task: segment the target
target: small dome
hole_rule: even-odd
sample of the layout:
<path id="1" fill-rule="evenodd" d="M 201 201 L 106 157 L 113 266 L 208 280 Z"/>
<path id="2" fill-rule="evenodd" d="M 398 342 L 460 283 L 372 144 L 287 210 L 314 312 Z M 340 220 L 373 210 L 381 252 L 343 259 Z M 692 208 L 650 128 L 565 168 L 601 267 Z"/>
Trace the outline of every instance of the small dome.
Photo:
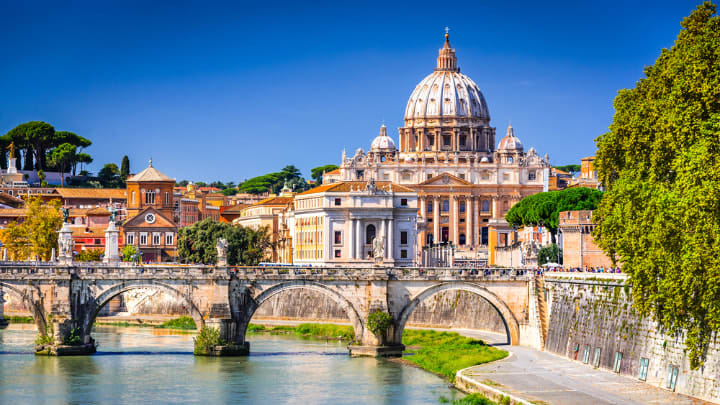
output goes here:
<path id="1" fill-rule="evenodd" d="M 387 134 L 387 130 L 384 122 L 381 127 L 380 134 L 373 141 L 371 145 L 371 152 L 395 152 L 397 149 L 395 144 L 393 140 Z"/>
<path id="2" fill-rule="evenodd" d="M 487 157 L 483 156 L 481 159 L 481 163 L 485 163 L 489 162 L 489 159 Z"/>
<path id="3" fill-rule="evenodd" d="M 518 151 L 523 152 L 523 145 L 519 138 L 515 137 L 513 127 L 509 124 L 506 135 L 500 142 L 498 147 L 498 151 Z"/>

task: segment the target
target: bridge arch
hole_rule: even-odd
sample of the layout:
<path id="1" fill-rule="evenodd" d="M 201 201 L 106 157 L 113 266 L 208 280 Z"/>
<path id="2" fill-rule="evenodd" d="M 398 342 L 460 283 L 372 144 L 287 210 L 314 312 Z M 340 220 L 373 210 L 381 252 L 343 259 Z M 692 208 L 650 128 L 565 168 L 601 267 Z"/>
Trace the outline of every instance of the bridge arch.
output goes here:
<path id="1" fill-rule="evenodd" d="M 83 335 L 90 335 L 93 325 L 100 310 L 112 299 L 120 294 L 131 290 L 145 288 L 151 288 L 158 289 L 171 294 L 183 300 L 187 305 L 189 311 L 196 324 L 198 331 L 203 327 L 204 321 L 202 314 L 190 298 L 173 286 L 154 280 L 130 280 L 119 283 L 104 291 L 93 300 L 82 321 L 82 327 Z"/>
<path id="2" fill-rule="evenodd" d="M 0 291 L 5 291 L 19 299 L 27 308 L 32 311 L 34 320 L 40 334 L 45 336 L 47 328 L 47 321 L 44 310 L 41 303 L 36 302 L 32 297 L 32 293 L 27 288 L 35 288 L 33 285 L 23 289 L 20 289 L 10 284 L 0 281 Z"/>
<path id="3" fill-rule="evenodd" d="M 356 339 L 362 339 L 364 332 L 364 322 L 351 302 L 345 298 L 342 294 L 327 286 L 316 282 L 304 280 L 291 280 L 293 281 L 284 282 L 277 284 L 261 292 L 258 296 L 254 298 L 255 305 L 248 309 L 246 329 L 250 320 L 255 311 L 261 304 L 279 293 L 295 289 L 301 289 L 312 290 L 324 294 L 330 298 L 343 308 L 344 312 L 348 316 L 353 327 Z"/>
<path id="4" fill-rule="evenodd" d="M 419 304 L 427 298 L 443 291 L 452 290 L 460 290 L 469 292 L 478 295 L 487 301 L 498 313 L 503 321 L 508 341 L 512 345 L 518 345 L 520 340 L 520 329 L 518 321 L 510 309 L 504 301 L 485 287 L 473 283 L 465 282 L 447 282 L 429 287 L 418 293 L 403 309 L 399 315 L 394 333 L 394 341 L 398 343 L 402 341 L 402 335 L 407 321 L 412 313 Z"/>

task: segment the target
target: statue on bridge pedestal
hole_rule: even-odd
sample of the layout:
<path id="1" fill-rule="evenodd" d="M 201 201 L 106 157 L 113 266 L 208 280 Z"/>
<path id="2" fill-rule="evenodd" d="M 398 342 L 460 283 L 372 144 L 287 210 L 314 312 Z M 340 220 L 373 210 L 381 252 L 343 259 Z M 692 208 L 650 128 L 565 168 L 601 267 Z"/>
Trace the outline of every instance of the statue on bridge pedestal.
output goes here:
<path id="1" fill-rule="evenodd" d="M 372 243 L 373 249 L 373 255 L 376 264 L 382 263 L 385 253 L 385 241 L 384 237 L 380 236 L 373 239 Z"/>
<path id="2" fill-rule="evenodd" d="M 216 243 L 217 253 L 217 266 L 227 266 L 227 255 L 228 243 L 227 239 L 223 238 L 219 238 Z"/>

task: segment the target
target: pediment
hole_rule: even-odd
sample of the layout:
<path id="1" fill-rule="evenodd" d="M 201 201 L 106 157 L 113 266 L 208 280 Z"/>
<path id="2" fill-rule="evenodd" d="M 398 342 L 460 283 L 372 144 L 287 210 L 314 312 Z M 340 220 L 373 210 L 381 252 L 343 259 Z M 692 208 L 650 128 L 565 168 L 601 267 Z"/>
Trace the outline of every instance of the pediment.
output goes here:
<path id="1" fill-rule="evenodd" d="M 134 217 L 126 221 L 123 225 L 124 228 L 131 227 L 158 228 L 174 228 L 178 226 L 171 220 L 165 217 L 163 214 L 151 207 L 148 207 L 141 211 Z M 149 223 L 145 220 L 149 213 L 154 216 L 154 222 Z"/>
<path id="2" fill-rule="evenodd" d="M 420 185 L 425 186 L 468 186 L 473 184 L 452 174 L 447 173 L 443 173 L 439 175 L 431 178 L 420 184 Z"/>

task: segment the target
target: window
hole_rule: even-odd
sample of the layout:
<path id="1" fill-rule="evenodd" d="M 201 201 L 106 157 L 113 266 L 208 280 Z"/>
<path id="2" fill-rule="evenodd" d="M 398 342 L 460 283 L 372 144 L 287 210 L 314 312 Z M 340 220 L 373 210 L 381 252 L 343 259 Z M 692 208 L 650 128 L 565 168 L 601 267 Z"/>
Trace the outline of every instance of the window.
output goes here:
<path id="1" fill-rule="evenodd" d="M 134 204 L 135 204 L 135 200 L 136 192 L 134 191 L 132 191 L 131 196 L 131 203 Z"/>
<path id="2" fill-rule="evenodd" d="M 400 241 L 401 245 L 407 245 L 408 243 L 408 232 L 406 231 L 401 231 L 400 234 Z"/>
<path id="3" fill-rule="evenodd" d="M 133 233 L 127 233 L 127 244 L 130 245 L 134 245 L 135 243 L 135 234 Z"/>
<path id="4" fill-rule="evenodd" d="M 94 244 L 96 245 L 100 245 L 101 243 L 101 239 L 97 238 L 95 239 L 94 240 Z"/>
<path id="5" fill-rule="evenodd" d="M 174 234 L 171 232 L 166 232 L 165 237 L 165 245 L 166 245 L 170 246 L 174 244 Z"/>
<path id="6" fill-rule="evenodd" d="M 408 204 L 408 202 L 406 198 L 402 198 L 404 199 L 401 199 L 400 204 L 401 206 L 406 207 Z"/>
<path id="7" fill-rule="evenodd" d="M 616 352 L 615 356 L 614 367 L 613 365 L 613 370 L 615 373 L 619 373 L 621 365 L 623 353 L 619 352 Z"/>
<path id="8" fill-rule="evenodd" d="M 466 145 L 466 136 L 462 135 L 461 137 L 460 135 L 459 142 L 461 147 L 465 147 Z"/>
<path id="9" fill-rule="evenodd" d="M 433 234 L 431 233 L 427 233 L 426 236 L 426 244 L 429 245 L 433 244 L 433 239 L 434 241 Z"/>
<path id="10" fill-rule="evenodd" d="M 489 206 L 489 202 L 488 200 L 484 200 L 482 203 L 482 211 L 485 212 L 489 212 L 490 210 Z"/>
<path id="11" fill-rule="evenodd" d="M 504 211 L 508 211 L 509 209 L 509 202 L 507 201 L 503 201 L 503 209 Z"/>
<path id="12" fill-rule="evenodd" d="M 593 366 L 595 367 L 599 367 L 600 357 L 601 348 L 595 348 L 594 356 L 593 361 Z"/>
<path id="13" fill-rule="evenodd" d="M 147 245 L 147 233 L 143 232 L 141 232 L 139 237 L 140 245 Z"/>
<path id="14" fill-rule="evenodd" d="M 442 205 L 442 211 L 444 212 L 448 212 L 449 210 L 449 200 L 443 200 Z"/>
<path id="15" fill-rule="evenodd" d="M 512 164 L 514 160 L 513 161 L 513 157 L 508 157 L 507 159 L 507 163 L 510 164 Z"/>
<path id="16" fill-rule="evenodd" d="M 429 180 L 433 177 L 432 174 L 426 174 L 426 180 Z"/>
<path id="17" fill-rule="evenodd" d="M 169 192 L 165 192 L 165 206 L 170 205 L 169 194 Z"/>
<path id="18" fill-rule="evenodd" d="M 583 357 L 583 362 L 584 364 L 588 364 L 589 363 L 590 351 L 590 347 L 589 345 L 585 347 Z"/>
<path id="19" fill-rule="evenodd" d="M 401 252 L 400 258 L 401 256 L 401 258 L 406 259 L 408 256 L 408 251 L 406 249 L 402 249 Z"/>
<path id="20" fill-rule="evenodd" d="M 443 140 L 443 146 L 445 146 L 449 147 L 451 143 L 451 136 L 449 135 L 444 135 L 442 136 Z"/>
<path id="21" fill-rule="evenodd" d="M 504 173 L 503 176 L 503 182 L 509 182 L 510 180 L 510 174 L 508 173 Z"/>
<path id="22" fill-rule="evenodd" d="M 480 179 L 486 181 L 490 179 L 490 175 L 489 172 L 483 172 L 480 177 L 482 178 Z"/>
<path id="23" fill-rule="evenodd" d="M 672 390 L 670 391 L 674 391 L 676 386 L 678 375 L 679 370 L 677 366 L 673 365 L 669 365 L 668 369 L 668 373 L 666 383 L 666 388 Z"/>
<path id="24" fill-rule="evenodd" d="M 464 173 L 460 173 L 459 175 L 459 179 L 460 178 L 464 180 L 465 179 L 465 175 Z"/>
<path id="25" fill-rule="evenodd" d="M 334 205 L 337 206 L 341 206 L 341 198 L 335 198 L 334 201 Z"/>
<path id="26" fill-rule="evenodd" d="M 460 202 L 459 205 L 459 211 L 462 213 L 464 213 L 466 209 L 466 207 L 465 202 Z"/>
<path id="27" fill-rule="evenodd" d="M 376 229 L 374 225 L 371 224 L 366 227 L 366 244 L 372 244 L 372 242 L 376 235 Z"/>
<path id="28" fill-rule="evenodd" d="M 533 181 L 536 180 L 536 171 L 532 170 L 528 172 L 528 179 L 529 181 Z"/>
<path id="29" fill-rule="evenodd" d="M 160 233 L 154 232 L 152 236 L 152 244 L 155 245 L 160 245 L 161 243 L 161 237 Z"/>
<path id="30" fill-rule="evenodd" d="M 362 170 L 357 170 L 356 172 L 356 176 L 359 180 L 363 179 L 364 175 L 364 171 Z"/>
<path id="31" fill-rule="evenodd" d="M 427 209 L 427 213 L 432 213 L 433 211 L 433 203 L 432 201 L 428 203 L 427 206 L 426 211 Z"/>
<path id="32" fill-rule="evenodd" d="M 340 231 L 334 231 L 334 245 L 335 243 L 337 245 L 342 244 L 342 232 Z"/>
<path id="33" fill-rule="evenodd" d="M 342 257 L 341 252 L 341 250 L 340 249 L 336 249 L 334 252 L 334 257 L 336 258 L 340 258 Z"/>
<path id="34" fill-rule="evenodd" d="M 465 245 L 466 241 L 466 237 L 465 234 L 460 234 L 459 237 L 459 244 L 461 245 Z"/>
<path id="35" fill-rule="evenodd" d="M 648 368 L 649 360 L 648 358 L 641 358 L 640 363 L 639 375 L 638 378 L 643 381 L 646 381 Z"/>
<path id="36" fill-rule="evenodd" d="M 151 190 L 149 190 L 145 192 L 145 203 L 148 204 L 154 204 L 155 202 L 155 191 Z"/>

